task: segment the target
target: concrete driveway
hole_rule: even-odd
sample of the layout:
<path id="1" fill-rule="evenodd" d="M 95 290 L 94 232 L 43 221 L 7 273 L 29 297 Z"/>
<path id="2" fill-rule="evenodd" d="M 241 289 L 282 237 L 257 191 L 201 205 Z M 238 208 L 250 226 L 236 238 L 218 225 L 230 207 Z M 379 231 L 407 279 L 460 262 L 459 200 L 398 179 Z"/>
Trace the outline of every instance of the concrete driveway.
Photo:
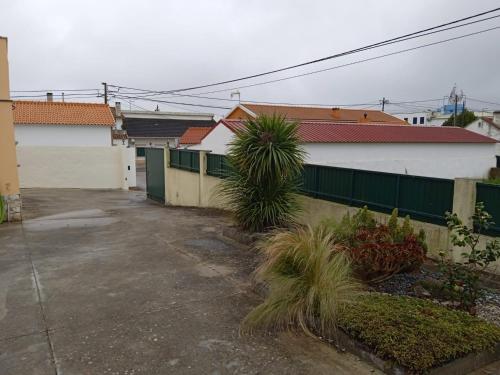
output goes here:
<path id="1" fill-rule="evenodd" d="M 143 192 L 60 190 L 24 190 L 25 220 L 23 224 L 4 224 L 0 226 L 0 375 L 44 374 L 255 374 L 371 374 L 371 368 L 350 355 L 342 354 L 315 340 L 289 334 L 240 337 L 237 328 L 242 318 L 260 299 L 251 291 L 249 274 L 254 267 L 254 257 L 249 250 L 218 238 L 217 234 L 228 219 L 214 212 L 191 209 L 169 208 L 145 200 Z"/>

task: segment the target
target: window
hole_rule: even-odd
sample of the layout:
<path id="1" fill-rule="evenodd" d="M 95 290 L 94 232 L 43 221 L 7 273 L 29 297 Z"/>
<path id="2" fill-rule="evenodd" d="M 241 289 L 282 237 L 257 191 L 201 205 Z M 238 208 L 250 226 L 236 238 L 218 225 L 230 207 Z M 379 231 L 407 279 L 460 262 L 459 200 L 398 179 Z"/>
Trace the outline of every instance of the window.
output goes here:
<path id="1" fill-rule="evenodd" d="M 420 117 L 420 123 L 422 126 L 425 122 L 425 117 Z"/>
<path id="2" fill-rule="evenodd" d="M 408 117 L 406 117 L 405 116 L 404 121 L 408 122 Z"/>
<path id="3" fill-rule="evenodd" d="M 417 124 L 418 117 L 417 119 L 417 117 L 413 117 L 412 122 L 413 124 Z"/>

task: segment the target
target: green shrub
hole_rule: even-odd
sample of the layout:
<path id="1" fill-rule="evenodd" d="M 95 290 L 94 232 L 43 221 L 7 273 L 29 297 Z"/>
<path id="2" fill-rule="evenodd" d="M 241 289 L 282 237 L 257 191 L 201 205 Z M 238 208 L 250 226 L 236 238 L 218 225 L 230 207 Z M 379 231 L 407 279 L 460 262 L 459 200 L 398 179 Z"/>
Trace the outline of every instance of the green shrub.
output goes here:
<path id="1" fill-rule="evenodd" d="M 249 332 L 258 327 L 270 330 L 300 329 L 309 334 L 334 335 L 338 314 L 344 309 L 347 302 L 351 302 L 358 293 L 359 285 L 351 276 L 351 268 L 347 258 L 334 243 L 332 235 L 322 227 L 313 228 L 308 227 L 289 231 L 279 231 L 273 234 L 259 246 L 265 255 L 265 261 L 257 270 L 257 279 L 269 285 L 269 295 L 266 300 L 247 315 L 242 324 L 242 332 Z"/>
<path id="2" fill-rule="evenodd" d="M 427 250 L 425 242 L 425 232 L 421 231 L 415 234 L 408 215 L 400 226 L 398 219 L 398 212 L 395 208 L 387 224 L 377 223 L 373 215 L 365 206 L 364 207 L 351 217 L 348 213 L 344 216 L 338 225 L 328 220 L 322 224 L 331 230 L 336 241 L 344 245 L 346 251 L 352 262 L 352 266 L 358 277 L 370 283 L 383 281 L 400 272 L 408 272 L 418 269 L 424 262 Z"/>
<path id="3" fill-rule="evenodd" d="M 474 352 L 493 349 L 500 340 L 500 328 L 481 320 L 461 311 L 451 310 L 423 299 L 376 294 L 368 294 L 360 297 L 348 308 L 343 310 L 339 318 L 339 327 L 352 337 L 365 344 L 380 357 L 393 360 L 401 365 L 419 373 Z"/>
<path id="4" fill-rule="evenodd" d="M 228 202 L 238 223 L 245 229 L 253 231 L 260 231 L 275 227 L 283 227 L 293 222 L 300 208 L 298 201 L 298 195 L 300 184 L 299 177 L 302 171 L 305 154 L 299 144 L 299 139 L 297 134 L 298 124 L 289 122 L 284 117 L 276 116 L 261 116 L 256 119 L 248 120 L 244 129 L 236 132 L 236 137 L 230 145 L 227 157 L 230 168 L 229 176 L 221 182 L 219 192 Z"/>
<path id="5" fill-rule="evenodd" d="M 464 249 L 461 255 L 463 262 L 454 262 L 445 252 L 441 252 L 439 266 L 440 270 L 444 276 L 443 288 L 445 293 L 453 297 L 453 300 L 459 303 L 459 307 L 474 314 L 477 301 L 483 294 L 480 283 L 480 279 L 481 273 L 487 269 L 491 263 L 500 258 L 500 241 L 496 239 L 486 241 L 484 247 L 480 246 L 481 232 L 487 229 L 493 224 L 492 217 L 489 213 L 484 210 L 484 204 L 480 202 L 476 205 L 475 212 L 471 218 L 474 226 L 471 228 L 464 224 L 460 218 L 455 214 L 446 213 L 447 224 L 451 232 L 451 242 L 455 247 L 459 247 Z"/>

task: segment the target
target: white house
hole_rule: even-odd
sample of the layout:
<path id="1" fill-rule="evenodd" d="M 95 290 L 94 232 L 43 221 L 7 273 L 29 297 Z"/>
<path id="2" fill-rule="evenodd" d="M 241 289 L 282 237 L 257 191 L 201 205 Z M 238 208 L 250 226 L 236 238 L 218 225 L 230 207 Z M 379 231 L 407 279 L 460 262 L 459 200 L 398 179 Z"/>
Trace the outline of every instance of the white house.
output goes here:
<path id="1" fill-rule="evenodd" d="M 79 103 L 44 101 L 17 101 L 13 103 L 14 111 L 15 138 L 19 146 L 62 146 L 66 147 L 73 146 L 108 146 L 112 145 L 111 136 L 111 129 L 114 124 L 114 119 L 108 105 L 93 103 Z"/>
<path id="2" fill-rule="evenodd" d="M 500 142 L 500 111 L 494 111 L 492 117 L 481 117 L 466 126 L 466 129 L 495 139 Z"/>
<path id="3" fill-rule="evenodd" d="M 126 146 L 112 146 L 112 131 L 115 121 L 108 105 L 91 103 L 55 102 L 48 95 L 48 101 L 17 101 L 13 103 L 13 114 L 17 149 L 16 149 L 21 187 L 26 188 L 100 188 L 127 189 L 136 185 L 134 149 Z"/>
<path id="4" fill-rule="evenodd" d="M 368 124 L 350 124 L 319 121 L 301 121 L 299 128 L 299 134 L 307 155 L 306 162 L 311 164 L 326 165 L 368 170 L 443 178 L 455 178 L 459 177 L 478 178 L 487 177 L 490 169 L 496 165 L 495 150 L 496 140 L 458 127 L 418 127 L 394 125 Z M 242 120 L 231 120 L 223 119 L 206 135 L 195 149 L 210 151 L 217 154 L 225 154 L 237 130 L 246 128 Z"/>

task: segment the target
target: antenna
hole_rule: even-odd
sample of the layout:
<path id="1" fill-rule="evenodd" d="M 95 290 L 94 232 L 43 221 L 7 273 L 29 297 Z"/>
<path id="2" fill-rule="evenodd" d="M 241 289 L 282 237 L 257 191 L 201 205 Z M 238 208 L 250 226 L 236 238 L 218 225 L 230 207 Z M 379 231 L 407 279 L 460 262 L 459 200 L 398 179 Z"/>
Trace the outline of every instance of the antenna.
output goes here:
<path id="1" fill-rule="evenodd" d="M 231 92 L 230 97 L 232 100 L 234 96 L 238 96 L 238 102 L 242 101 L 241 100 L 241 95 L 239 90 L 233 92 Z"/>

